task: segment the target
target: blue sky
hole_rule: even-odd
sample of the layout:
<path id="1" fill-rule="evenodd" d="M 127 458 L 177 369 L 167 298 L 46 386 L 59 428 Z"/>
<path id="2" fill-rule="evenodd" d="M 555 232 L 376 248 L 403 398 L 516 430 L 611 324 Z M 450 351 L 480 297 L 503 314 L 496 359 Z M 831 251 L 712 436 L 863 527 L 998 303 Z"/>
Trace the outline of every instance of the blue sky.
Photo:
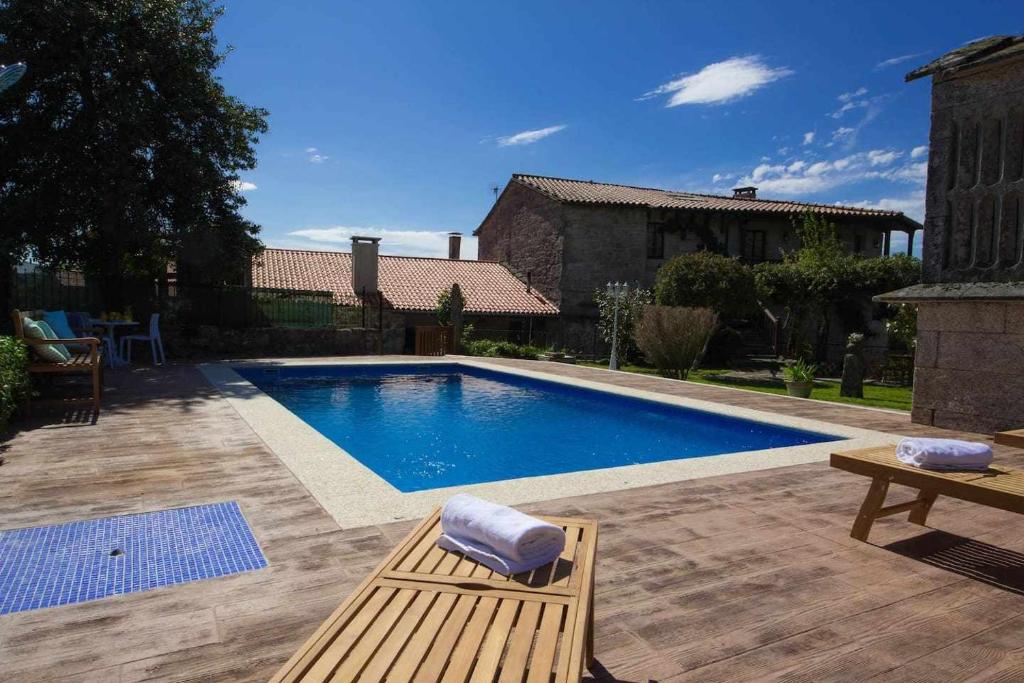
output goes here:
<path id="1" fill-rule="evenodd" d="M 259 142 L 259 167 L 244 175 L 245 214 L 261 225 L 267 246 L 347 250 L 350 234 L 380 234 L 384 253 L 444 255 L 446 231 L 473 232 L 493 202 L 491 187 L 520 172 L 725 194 L 736 184 L 756 184 L 762 197 L 895 208 L 922 219 L 929 116 L 929 80 L 903 83 L 904 73 L 948 50 L 981 36 L 1024 30 L 1024 7 L 1018 2 L 743 2 L 715 3 L 624 2 L 377 2 L 225 0 L 226 14 L 217 28 L 222 44 L 234 47 L 220 74 L 230 93 L 270 111 L 270 132 Z M 475 242 L 466 241 L 463 257 L 475 256 Z"/>

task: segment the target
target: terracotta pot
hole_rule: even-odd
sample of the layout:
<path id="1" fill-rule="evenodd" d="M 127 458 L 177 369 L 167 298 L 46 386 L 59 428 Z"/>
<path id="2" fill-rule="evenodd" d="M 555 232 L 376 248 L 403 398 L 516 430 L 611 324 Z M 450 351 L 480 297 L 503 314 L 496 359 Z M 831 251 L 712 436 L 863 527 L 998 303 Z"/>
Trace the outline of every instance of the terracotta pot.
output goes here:
<path id="1" fill-rule="evenodd" d="M 790 396 L 801 398 L 809 398 L 811 395 L 813 387 L 813 381 L 785 381 L 787 391 Z"/>

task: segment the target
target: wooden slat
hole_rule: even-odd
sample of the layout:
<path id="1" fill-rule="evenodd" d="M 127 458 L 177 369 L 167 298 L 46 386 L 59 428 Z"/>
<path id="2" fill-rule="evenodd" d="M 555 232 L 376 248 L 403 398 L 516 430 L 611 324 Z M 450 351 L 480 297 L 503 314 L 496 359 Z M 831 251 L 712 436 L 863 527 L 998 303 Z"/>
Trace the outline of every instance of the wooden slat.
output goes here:
<path id="1" fill-rule="evenodd" d="M 556 649 L 558 643 L 558 636 L 565 607 L 549 603 L 545 605 L 537 640 L 530 663 L 528 683 L 540 683 L 550 681 Z"/>
<path id="2" fill-rule="evenodd" d="M 1004 445 L 1016 448 L 1024 449 L 1024 429 L 1006 431 L 995 433 L 994 440 L 996 444 Z"/>
<path id="3" fill-rule="evenodd" d="M 517 600 L 503 600 L 500 606 L 482 647 L 480 648 L 477 663 L 470 680 L 474 683 L 491 683 L 496 673 L 517 613 L 522 603 Z"/>
<path id="4" fill-rule="evenodd" d="M 496 598 L 484 597 L 478 601 L 472 617 L 468 623 L 455 647 L 449 655 L 449 663 L 442 679 L 443 683 L 461 683 L 465 682 L 476 659 L 480 647 L 499 602 Z"/>
<path id="5" fill-rule="evenodd" d="M 496 574 L 491 578 L 477 578 L 473 576 L 458 576 L 430 575 L 413 572 L 386 571 L 382 573 L 381 578 L 402 581 L 416 581 L 424 583 L 431 583 L 442 584 L 446 586 L 461 587 L 467 590 L 489 590 L 510 591 L 523 590 L 531 594 L 569 596 L 575 595 L 575 589 L 556 585 L 533 587 L 515 582 L 503 581 L 497 578 L 502 575 Z"/>
<path id="6" fill-rule="evenodd" d="M 466 625 L 478 600 L 476 594 L 464 594 L 459 597 L 454 608 L 440 630 L 438 635 L 412 680 L 426 682 L 433 682 L 439 680 L 454 646 Z"/>
<path id="7" fill-rule="evenodd" d="M 454 593 L 439 594 L 392 668 L 387 680 L 399 683 L 406 683 L 412 680 L 425 655 L 438 635 L 441 628 L 456 602 L 458 595 Z"/>
<path id="8" fill-rule="evenodd" d="M 413 581 L 402 579 L 391 579 L 382 577 L 375 581 L 375 585 L 391 587 L 396 589 L 410 587 L 422 590 L 435 591 L 441 590 L 461 595 L 471 595 L 522 600 L 542 603 L 551 602 L 562 604 L 569 604 L 574 598 L 555 594 L 536 591 L 490 588 L 483 590 L 472 584 L 468 586 L 461 586 L 457 584 L 443 584 L 427 580 L 419 581 Z"/>
<path id="9" fill-rule="evenodd" d="M 503 662 L 499 683 L 521 683 L 523 676 L 528 664 L 531 647 L 533 643 L 539 616 L 541 612 L 541 603 L 535 602 L 530 602 L 523 605 L 520 611 L 513 635 L 509 643 L 509 649 Z"/>
<path id="10" fill-rule="evenodd" d="M 578 526 L 571 526 L 566 529 L 566 545 L 560 557 L 558 562 L 553 564 L 551 582 L 555 586 L 568 586 L 571 579 L 572 572 L 563 569 L 567 564 L 572 564 L 576 554 L 582 531 Z M 559 576 L 559 572 L 564 572 L 564 575 Z"/>
<path id="11" fill-rule="evenodd" d="M 367 664 L 362 673 L 363 680 L 376 681 L 383 680 L 391 667 L 395 664 L 400 653 L 432 606 L 434 606 L 439 594 L 425 591 L 421 591 L 406 611 L 402 613 L 396 625 Z M 451 596 L 451 602 L 454 602 L 454 596 Z"/>
<path id="12" fill-rule="evenodd" d="M 372 587 L 372 594 L 362 607 L 346 624 L 326 648 L 317 651 L 316 660 L 302 678 L 303 681 L 325 681 L 329 680 L 337 666 L 350 651 L 351 647 L 374 621 L 387 602 L 397 591 L 392 587 Z"/>
<path id="13" fill-rule="evenodd" d="M 373 616 L 373 620 L 360 639 L 348 653 L 330 680 L 339 681 L 347 681 L 354 680 L 369 660 L 380 647 L 393 626 L 416 596 L 418 591 L 410 590 L 399 590 L 384 610 Z"/>

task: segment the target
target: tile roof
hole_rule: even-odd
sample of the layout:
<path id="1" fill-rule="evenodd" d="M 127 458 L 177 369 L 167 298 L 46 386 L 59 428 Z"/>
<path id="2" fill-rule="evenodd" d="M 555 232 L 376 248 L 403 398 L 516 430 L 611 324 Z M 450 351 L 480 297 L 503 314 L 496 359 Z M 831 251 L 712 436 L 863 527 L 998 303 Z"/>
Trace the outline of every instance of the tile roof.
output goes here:
<path id="1" fill-rule="evenodd" d="M 380 255 L 378 263 L 379 286 L 387 305 L 400 311 L 434 311 L 438 293 L 458 282 L 466 300 L 465 312 L 473 314 L 556 315 L 559 310 L 536 291 L 527 292 L 526 285 L 498 262 Z M 337 303 L 354 305 L 358 300 L 352 288 L 351 253 L 267 248 L 254 259 L 252 280 L 255 287 L 325 291 L 333 292 Z"/>
<path id="2" fill-rule="evenodd" d="M 846 206 L 749 198 L 728 197 L 669 190 L 522 174 L 513 174 L 512 180 L 538 191 L 554 199 L 565 202 L 587 204 L 644 206 L 653 208 L 680 209 L 699 209 L 744 212 L 793 214 L 807 211 L 836 216 L 862 216 L 884 218 L 895 218 L 918 229 L 921 225 L 897 211 L 870 209 Z"/>
<path id="3" fill-rule="evenodd" d="M 1024 57 L 1024 35 L 996 35 L 974 41 L 942 55 L 933 61 L 906 74 L 905 78 L 908 82 L 925 76 L 941 72 L 954 71 L 972 66 L 990 63 L 1013 57 Z"/>

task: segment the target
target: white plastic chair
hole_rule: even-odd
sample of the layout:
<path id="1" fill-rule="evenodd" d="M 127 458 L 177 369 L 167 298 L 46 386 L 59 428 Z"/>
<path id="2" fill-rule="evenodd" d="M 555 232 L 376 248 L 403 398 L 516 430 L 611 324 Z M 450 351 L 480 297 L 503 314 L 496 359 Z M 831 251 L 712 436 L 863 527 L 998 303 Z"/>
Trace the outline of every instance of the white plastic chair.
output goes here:
<path id="1" fill-rule="evenodd" d="M 159 329 L 159 313 L 154 313 L 150 315 L 149 334 L 136 334 L 123 336 L 120 340 L 120 345 L 121 357 L 129 363 L 131 362 L 131 350 L 133 341 L 150 342 L 152 357 L 154 365 L 162 365 L 167 361 L 165 356 Z"/>

